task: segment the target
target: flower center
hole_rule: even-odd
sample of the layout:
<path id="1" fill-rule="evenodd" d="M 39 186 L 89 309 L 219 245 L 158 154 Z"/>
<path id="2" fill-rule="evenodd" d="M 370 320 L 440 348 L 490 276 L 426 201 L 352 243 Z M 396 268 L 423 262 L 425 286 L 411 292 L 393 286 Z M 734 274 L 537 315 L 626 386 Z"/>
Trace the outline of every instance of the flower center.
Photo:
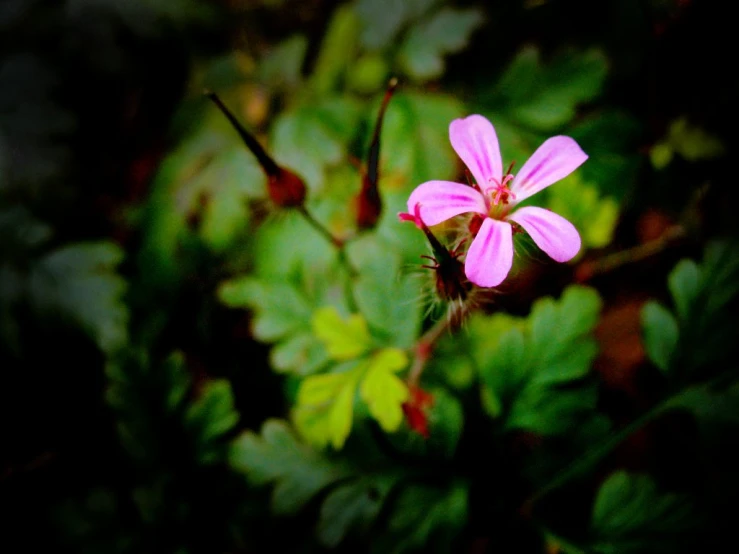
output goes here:
<path id="1" fill-rule="evenodd" d="M 489 196 L 493 206 L 497 206 L 501 204 L 505 205 L 509 203 L 509 199 L 515 200 L 515 194 L 508 189 L 508 184 L 511 179 L 513 179 L 513 175 L 509 173 L 504 176 L 501 183 L 493 178 L 488 181 L 494 183 L 485 189 L 485 194 Z"/>

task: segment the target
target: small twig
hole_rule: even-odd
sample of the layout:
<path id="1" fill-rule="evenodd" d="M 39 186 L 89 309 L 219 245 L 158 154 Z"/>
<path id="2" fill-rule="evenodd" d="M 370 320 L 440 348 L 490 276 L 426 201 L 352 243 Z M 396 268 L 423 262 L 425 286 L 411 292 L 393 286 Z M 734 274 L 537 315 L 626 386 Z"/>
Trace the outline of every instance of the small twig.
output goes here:
<path id="1" fill-rule="evenodd" d="M 585 282 L 597 275 L 607 273 L 626 265 L 646 259 L 667 249 L 677 240 L 685 237 L 686 233 L 683 227 L 678 224 L 669 228 L 658 238 L 640 245 L 607 255 L 602 258 L 583 263 L 576 269 L 576 281 Z"/>

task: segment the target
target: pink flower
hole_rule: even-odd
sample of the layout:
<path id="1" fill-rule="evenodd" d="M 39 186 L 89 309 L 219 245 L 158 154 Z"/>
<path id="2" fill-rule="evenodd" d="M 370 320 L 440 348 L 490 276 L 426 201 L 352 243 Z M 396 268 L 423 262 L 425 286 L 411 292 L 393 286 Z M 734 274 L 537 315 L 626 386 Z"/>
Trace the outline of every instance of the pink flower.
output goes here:
<path id="1" fill-rule="evenodd" d="M 523 228 L 540 248 L 554 260 L 564 262 L 574 257 L 580 249 L 581 241 L 578 232 L 570 222 L 549 210 L 537 207 L 524 207 L 515 209 L 518 203 L 568 175 L 583 163 L 588 157 L 571 137 L 555 136 L 545 141 L 514 176 L 508 170 L 504 176 L 498 140 L 492 124 L 482 115 L 472 115 L 466 118 L 454 120 L 450 125 L 450 140 L 454 149 L 469 169 L 477 184 L 472 186 L 453 182 L 436 180 L 423 183 L 412 192 L 408 200 L 408 210 L 412 215 L 419 204 L 421 218 L 425 224 L 432 226 L 463 213 L 474 213 L 470 228 L 477 233 L 468 250 L 465 261 L 465 273 L 470 281 L 482 287 L 495 287 L 504 280 L 511 269 L 513 258 L 513 222 Z"/>

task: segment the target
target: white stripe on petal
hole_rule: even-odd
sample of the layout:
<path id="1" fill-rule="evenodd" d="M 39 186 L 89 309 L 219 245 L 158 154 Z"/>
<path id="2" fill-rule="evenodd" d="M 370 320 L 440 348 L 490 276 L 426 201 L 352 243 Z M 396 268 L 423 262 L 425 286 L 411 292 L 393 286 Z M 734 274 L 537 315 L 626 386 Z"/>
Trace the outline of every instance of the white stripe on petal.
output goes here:
<path id="1" fill-rule="evenodd" d="M 537 207 L 523 207 L 510 214 L 507 219 L 517 222 L 524 228 L 538 246 L 553 259 L 558 262 L 566 262 L 573 258 L 581 248 L 581 241 L 578 231 L 568 220 L 546 209 Z"/>
<path id="2" fill-rule="evenodd" d="M 509 223 L 489 218 L 485 218 L 467 253 L 465 264 L 465 273 L 470 281 L 481 287 L 494 287 L 501 283 L 507 276 L 512 266 L 513 254 L 512 228 Z"/>
<path id="3" fill-rule="evenodd" d="M 446 181 L 429 181 L 418 186 L 411 194 L 408 200 L 408 213 L 414 214 L 416 204 L 420 204 L 420 210 L 421 218 L 426 225 L 430 226 L 435 225 L 459 214 L 472 212 L 486 214 L 486 208 L 483 195 L 468 185 Z"/>

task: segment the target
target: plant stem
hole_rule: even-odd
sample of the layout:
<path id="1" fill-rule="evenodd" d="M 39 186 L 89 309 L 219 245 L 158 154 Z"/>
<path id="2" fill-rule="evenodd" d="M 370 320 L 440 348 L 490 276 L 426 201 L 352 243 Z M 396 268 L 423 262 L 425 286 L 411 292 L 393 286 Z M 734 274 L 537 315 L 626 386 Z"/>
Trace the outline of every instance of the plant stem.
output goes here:
<path id="1" fill-rule="evenodd" d="M 635 432 L 662 414 L 672 409 L 689 405 L 691 396 L 701 389 L 709 389 L 728 379 L 727 375 L 721 375 L 706 383 L 684 389 L 664 400 L 589 451 L 582 457 L 556 475 L 525 502 L 523 510 L 526 513 L 531 513 L 531 509 L 535 503 L 552 491 L 561 487 L 570 481 L 589 470 L 599 461 Z"/>
<path id="2" fill-rule="evenodd" d="M 439 320 L 419 338 L 413 348 L 414 355 L 414 359 L 409 372 L 407 380 L 408 384 L 414 386 L 418 385 L 421 375 L 426 365 L 432 354 L 437 342 L 446 331 L 450 332 L 458 328 L 471 310 L 466 306 L 454 314 L 450 314 L 445 318 Z"/>
<path id="3" fill-rule="evenodd" d="M 628 264 L 638 262 L 661 252 L 669 247 L 677 240 L 686 236 L 684 228 L 678 224 L 667 229 L 660 237 L 640 245 L 607 255 L 599 259 L 583 263 L 576 269 L 577 282 L 584 282 L 599 274 L 607 273 Z"/>

